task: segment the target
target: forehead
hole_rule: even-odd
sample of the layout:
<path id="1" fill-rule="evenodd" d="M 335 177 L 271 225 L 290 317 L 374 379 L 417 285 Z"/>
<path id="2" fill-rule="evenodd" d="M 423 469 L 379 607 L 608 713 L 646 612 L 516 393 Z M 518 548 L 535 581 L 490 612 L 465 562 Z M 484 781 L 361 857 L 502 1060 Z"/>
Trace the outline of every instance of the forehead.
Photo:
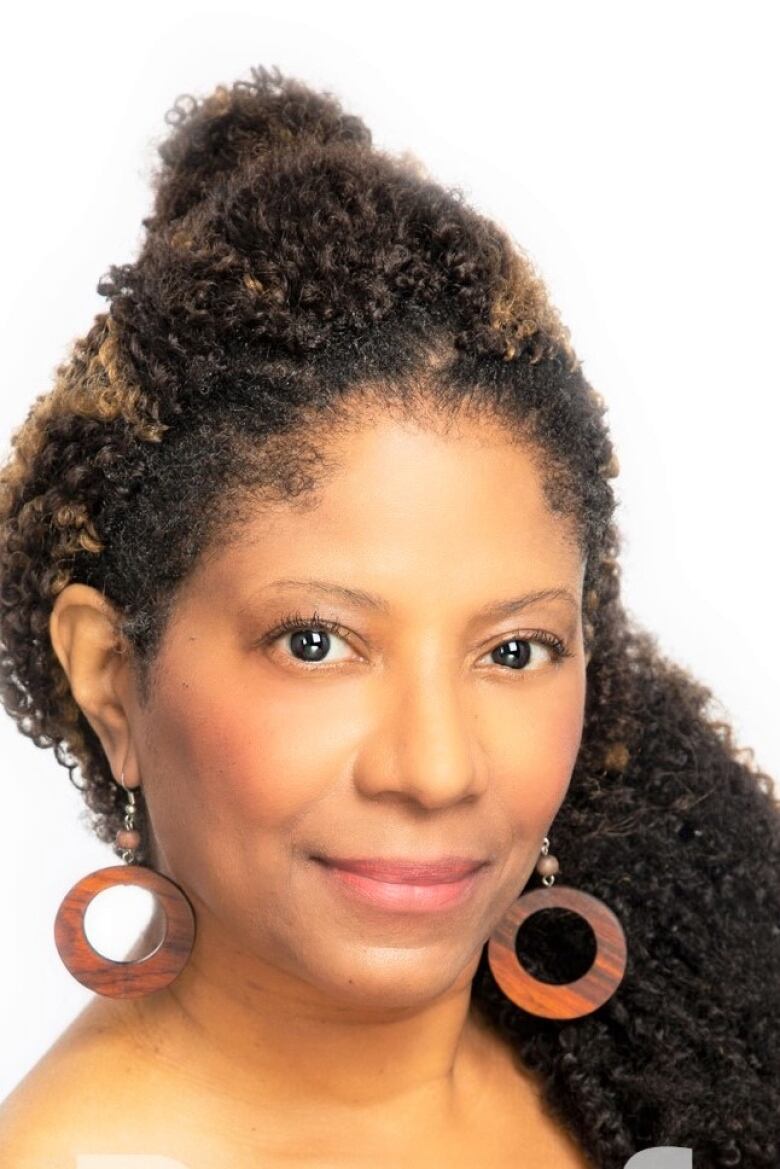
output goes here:
<path id="1" fill-rule="evenodd" d="M 307 501 L 263 502 L 248 510 L 226 544 L 202 566 L 210 589 L 219 587 L 221 595 L 246 592 L 244 584 L 261 584 L 263 577 L 317 576 L 386 594 L 396 589 L 399 596 L 418 590 L 471 594 L 518 585 L 540 588 L 581 583 L 581 563 L 572 520 L 550 511 L 544 496 L 542 473 L 534 451 L 514 441 L 496 425 L 466 420 L 448 429 L 381 417 L 341 435 L 323 450 L 329 469 Z"/>

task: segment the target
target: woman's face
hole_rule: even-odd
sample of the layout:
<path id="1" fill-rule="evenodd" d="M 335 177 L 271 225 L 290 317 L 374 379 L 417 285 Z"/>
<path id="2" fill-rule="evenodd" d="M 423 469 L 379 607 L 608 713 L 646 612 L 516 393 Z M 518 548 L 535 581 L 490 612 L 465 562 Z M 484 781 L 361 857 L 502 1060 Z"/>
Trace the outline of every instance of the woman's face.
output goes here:
<path id="1" fill-rule="evenodd" d="M 265 505 L 234 545 L 202 560 L 183 589 L 161 647 L 151 702 L 130 710 L 132 744 L 164 871 L 181 884 L 208 926 L 200 941 L 222 934 L 240 952 L 347 1004 L 411 1006 L 449 990 L 474 964 L 499 918 L 522 891 L 568 787 L 582 733 L 586 675 L 580 615 L 583 566 L 566 522 L 546 509 L 537 471 L 527 455 L 485 424 L 465 423 L 447 436 L 389 421 L 374 421 L 327 452 L 339 462 L 312 511 Z M 371 903 L 353 892 L 315 857 L 436 859 L 450 854 L 487 862 L 464 899 L 447 907 L 420 911 Z M 521 595 L 550 589 L 558 594 L 494 616 L 486 611 Z M 269 637 L 284 617 L 299 610 L 302 629 Z M 373 607 L 313 581 L 376 596 Z M 338 633 L 311 628 L 314 612 L 341 627 Z M 570 656 L 558 659 L 543 638 L 562 642 Z"/>

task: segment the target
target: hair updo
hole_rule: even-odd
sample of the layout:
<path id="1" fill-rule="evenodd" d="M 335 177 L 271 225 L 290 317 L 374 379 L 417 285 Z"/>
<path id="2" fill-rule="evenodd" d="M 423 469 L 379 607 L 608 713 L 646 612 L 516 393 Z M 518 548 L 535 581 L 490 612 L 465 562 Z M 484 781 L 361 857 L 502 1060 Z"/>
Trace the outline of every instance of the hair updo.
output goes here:
<path id="1" fill-rule="evenodd" d="M 446 423 L 468 414 L 496 420 L 538 460 L 550 509 L 570 519 L 586 564 L 583 619 L 588 665 L 584 736 L 569 790 L 555 822 L 555 848 L 569 883 L 602 898 L 621 917 L 630 961 L 617 994 L 591 1015 L 566 1024 L 527 1016 L 501 995 L 483 955 L 472 993 L 488 1018 L 544 1076 L 547 1103 L 602 1169 L 620 1169 L 639 1146 L 693 1146 L 700 1166 L 776 1167 L 780 1158 L 780 808 L 770 780 L 735 743 L 707 688 L 661 654 L 656 639 L 629 619 L 621 600 L 613 480 L 619 469 L 604 419 L 606 404 L 587 382 L 569 336 L 530 260 L 502 229 L 467 206 L 460 188 L 442 188 L 413 156 L 381 152 L 361 118 L 344 113 L 337 98 L 260 67 L 201 100 L 183 96 L 165 116 L 173 129 L 160 146 L 152 210 L 136 260 L 110 268 L 97 287 L 109 304 L 72 348 L 12 439 L 12 454 L 0 473 L 0 697 L 22 733 L 53 752 L 81 792 L 97 838 L 113 843 L 125 800 L 96 735 L 74 699 L 47 632 L 54 599 L 72 581 L 98 588 L 122 615 L 118 633 L 134 656 L 143 700 L 152 700 L 154 659 L 179 589 L 203 552 L 240 536 L 241 525 L 260 499 L 306 507 L 328 469 L 327 449 L 334 436 L 358 425 L 358 399 L 376 411 Z M 140 799 L 141 861 L 148 857 L 150 826 Z"/>

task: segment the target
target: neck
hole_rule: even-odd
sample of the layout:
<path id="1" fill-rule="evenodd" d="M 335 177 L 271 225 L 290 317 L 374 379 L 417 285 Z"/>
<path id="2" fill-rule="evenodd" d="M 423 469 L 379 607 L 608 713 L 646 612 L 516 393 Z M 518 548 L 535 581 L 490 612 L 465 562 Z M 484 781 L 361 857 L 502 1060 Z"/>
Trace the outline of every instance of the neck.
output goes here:
<path id="1" fill-rule="evenodd" d="M 266 1112 L 276 1127 L 288 1120 L 294 1130 L 308 1119 L 319 1129 L 325 1122 L 345 1125 L 353 1148 L 361 1126 L 374 1135 L 384 1118 L 395 1124 L 419 1111 L 429 1124 L 451 1125 L 453 1118 L 474 1107 L 487 1090 L 495 1044 L 471 1003 L 471 984 L 479 959 L 479 952 L 448 992 L 431 1001 L 395 1009 L 330 997 L 321 990 L 241 949 L 202 903 L 196 906 L 198 926 L 192 953 L 182 972 L 163 992 L 125 1001 L 135 1043 L 184 1079 L 227 1100 L 231 1108 L 250 1112 L 254 1123 Z M 154 948 L 161 935 L 162 914 L 158 914 L 126 959 L 140 958 Z"/>

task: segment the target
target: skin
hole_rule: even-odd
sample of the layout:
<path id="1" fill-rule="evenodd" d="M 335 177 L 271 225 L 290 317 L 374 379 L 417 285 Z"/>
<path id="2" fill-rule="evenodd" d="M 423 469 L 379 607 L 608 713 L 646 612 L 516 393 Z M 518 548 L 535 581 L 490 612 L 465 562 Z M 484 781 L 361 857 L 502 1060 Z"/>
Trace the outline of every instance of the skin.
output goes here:
<path id="1" fill-rule="evenodd" d="M 182 1158 L 193 1169 L 207 1147 L 264 1166 L 292 1150 L 309 1164 L 337 1165 L 355 1156 L 373 1164 L 428 1164 L 434 1150 L 456 1164 L 500 1139 L 509 1157 L 554 1149 L 560 1166 L 585 1164 L 540 1110 L 536 1083 L 470 1007 L 470 989 L 483 944 L 526 884 L 548 833 L 555 853 L 553 821 L 568 789 L 582 733 L 586 683 L 581 621 L 583 564 L 567 520 L 547 510 L 536 465 L 528 453 L 486 422 L 466 421 L 445 435 L 434 427 L 372 419 L 328 452 L 337 463 L 311 510 L 264 504 L 231 545 L 201 559 L 182 590 L 161 648 L 150 705 L 139 703 L 131 657 L 119 646 L 111 608 L 99 591 L 71 584 L 58 597 L 49 623 L 52 641 L 79 704 L 99 737 L 116 778 L 143 789 L 155 830 L 155 867 L 187 891 L 197 918 L 196 944 L 184 971 L 166 990 L 135 1000 L 96 999 L 73 1025 L 61 1050 L 83 1053 L 93 1076 L 111 1074 L 126 1123 L 113 1127 L 112 1151 L 140 1148 Z M 452 910 L 415 916 L 370 909 L 345 899 L 310 858 L 312 853 L 369 856 L 462 854 L 491 860 L 471 900 Z M 339 622 L 324 661 L 302 662 L 290 632 L 263 646 L 262 636 L 295 608 Z M 287 578 L 317 578 L 376 593 L 387 601 L 387 612 L 375 612 L 304 588 L 284 593 L 269 582 Z M 518 669 L 491 658 L 491 650 L 541 630 L 559 637 L 571 654 L 556 665 L 547 645 L 533 641 L 531 662 Z M 541 588 L 567 589 L 574 601 L 542 600 L 499 620 L 479 617 L 480 607 Z M 156 1143 L 136 1143 L 141 1130 L 155 1134 Z"/>

